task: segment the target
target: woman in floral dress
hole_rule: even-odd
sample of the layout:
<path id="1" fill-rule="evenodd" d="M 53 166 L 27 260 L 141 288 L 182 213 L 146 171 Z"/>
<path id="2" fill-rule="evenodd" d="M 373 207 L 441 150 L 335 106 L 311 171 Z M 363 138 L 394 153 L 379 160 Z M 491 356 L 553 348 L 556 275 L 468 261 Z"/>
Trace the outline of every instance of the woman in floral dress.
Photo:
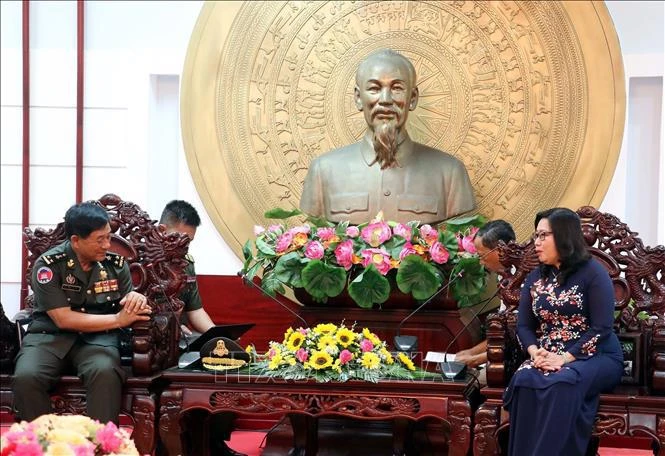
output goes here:
<path id="1" fill-rule="evenodd" d="M 531 357 L 516 372 L 504 394 L 504 408 L 510 412 L 510 431 L 509 454 L 522 456 L 537 455 L 584 455 L 589 442 L 601 392 L 610 390 L 618 384 L 621 378 L 623 357 L 619 342 L 612 329 L 615 297 L 612 283 L 605 268 L 590 256 L 582 234 L 580 220 L 575 212 L 564 208 L 555 208 L 538 213 L 535 220 L 535 248 L 541 266 L 530 273 L 522 288 L 517 329 L 519 341 Z"/>

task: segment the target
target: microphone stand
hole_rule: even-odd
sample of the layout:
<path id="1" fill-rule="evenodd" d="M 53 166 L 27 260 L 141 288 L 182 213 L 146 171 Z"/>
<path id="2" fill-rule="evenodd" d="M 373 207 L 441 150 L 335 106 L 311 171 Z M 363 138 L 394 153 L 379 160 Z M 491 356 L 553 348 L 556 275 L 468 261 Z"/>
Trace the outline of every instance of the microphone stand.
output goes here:
<path id="1" fill-rule="evenodd" d="M 396 349 L 405 352 L 412 352 L 416 350 L 417 346 L 417 337 L 409 335 L 400 335 L 401 328 L 406 321 L 419 311 L 436 297 L 446 290 L 455 282 L 463 276 L 463 271 L 459 271 L 455 276 L 455 277 L 437 291 L 402 320 L 397 327 L 396 335 L 394 338 L 394 344 Z"/>
<path id="2" fill-rule="evenodd" d="M 439 364 L 441 370 L 444 375 L 445 376 L 450 379 L 456 378 L 464 372 L 466 368 L 466 364 L 456 361 L 447 361 L 448 352 L 458 338 L 471 324 L 477 317 L 487 306 L 487 304 L 499 294 L 500 288 L 498 287 L 496 292 L 492 296 L 477 304 L 478 305 L 483 304 L 483 306 L 477 311 L 475 313 L 468 323 L 464 325 L 447 346 L 444 353 L 444 361 Z"/>
<path id="3" fill-rule="evenodd" d="M 256 284 L 251 280 L 240 270 L 237 274 L 242 280 L 246 284 L 251 284 L 255 288 L 261 291 L 263 295 L 265 295 L 269 297 L 276 302 L 290 313 L 300 320 L 304 324 L 303 328 L 309 327 L 309 325 L 305 319 L 291 309 L 285 304 L 275 297 L 269 294 L 260 286 Z"/>

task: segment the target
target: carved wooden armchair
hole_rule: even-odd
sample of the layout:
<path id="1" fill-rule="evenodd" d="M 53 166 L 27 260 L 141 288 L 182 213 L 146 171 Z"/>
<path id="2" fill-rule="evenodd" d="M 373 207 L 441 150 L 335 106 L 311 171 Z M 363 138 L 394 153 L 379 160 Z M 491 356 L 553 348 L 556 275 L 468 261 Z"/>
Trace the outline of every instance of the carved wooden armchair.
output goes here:
<path id="1" fill-rule="evenodd" d="M 184 303 L 177 297 L 185 282 L 186 256 L 189 237 L 175 233 L 167 235 L 149 216 L 134 203 L 122 201 L 117 195 L 107 194 L 95 202 L 109 212 L 112 237 L 110 250 L 124 256 L 129 265 L 135 290 L 147 296 L 153 311 L 151 320 L 137 323 L 122 332 L 120 349 L 123 366 L 128 372 L 128 378 L 123 390 L 122 414 L 130 418 L 134 429 L 133 435 L 137 448 L 141 454 L 151 454 L 155 446 L 155 424 L 156 400 L 153 383 L 161 371 L 176 364 L 178 356 L 179 317 Z M 51 396 L 54 413 L 85 413 L 85 389 L 77 376 L 62 376 Z M 60 223 L 52 230 L 37 229 L 33 232 L 30 228 L 24 228 L 24 241 L 29 251 L 27 276 L 29 284 L 33 264 L 43 253 L 65 240 L 64 224 Z M 0 391 L 0 408 L 11 412 L 13 399 L 11 387 L 11 374 L 13 358 L 17 352 L 16 327 L 0 335 L 0 357 L 4 366 Z M 26 308 L 21 313 L 31 313 L 32 295 L 26 299 Z M 7 319 L 0 318 L 2 326 L 13 325 Z"/>
<path id="2" fill-rule="evenodd" d="M 596 445 L 600 436 L 640 436 L 652 438 L 655 453 L 665 456 L 665 246 L 645 247 L 640 238 L 615 216 L 585 206 L 576 211 L 582 220 L 583 233 L 592 255 L 608 269 L 615 291 L 615 329 L 624 350 L 624 374 L 621 385 L 612 393 L 602 395 L 594 429 L 592 445 Z M 510 272 L 505 275 L 507 286 L 500 294 L 508 310 L 488 317 L 487 324 L 488 354 L 487 379 L 488 386 L 480 392 L 488 399 L 475 413 L 474 455 L 500 455 L 499 435 L 508 427 L 508 415 L 502 412 L 502 394 L 512 375 L 525 358 L 516 337 L 517 310 L 521 285 L 526 277 L 538 264 L 533 241 L 523 244 L 512 243 L 501 248 L 500 255 L 502 263 Z"/>

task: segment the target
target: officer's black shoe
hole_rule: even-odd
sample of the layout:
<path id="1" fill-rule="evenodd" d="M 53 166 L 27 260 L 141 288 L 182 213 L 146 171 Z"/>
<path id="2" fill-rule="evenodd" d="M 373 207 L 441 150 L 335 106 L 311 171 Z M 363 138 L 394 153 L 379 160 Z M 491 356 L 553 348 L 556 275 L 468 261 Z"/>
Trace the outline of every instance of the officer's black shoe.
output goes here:
<path id="1" fill-rule="evenodd" d="M 238 452 L 230 448 L 225 441 L 217 442 L 216 449 L 217 450 L 216 454 L 222 456 L 248 456 L 244 453 Z"/>

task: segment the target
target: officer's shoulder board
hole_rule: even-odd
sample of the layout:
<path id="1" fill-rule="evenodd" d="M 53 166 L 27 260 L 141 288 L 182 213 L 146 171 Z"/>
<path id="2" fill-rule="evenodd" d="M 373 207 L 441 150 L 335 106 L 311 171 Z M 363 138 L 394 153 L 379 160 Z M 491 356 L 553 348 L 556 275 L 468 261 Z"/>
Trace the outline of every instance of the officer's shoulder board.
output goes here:
<path id="1" fill-rule="evenodd" d="M 114 253 L 110 252 L 106 252 L 105 262 L 110 263 L 119 268 L 121 268 L 124 266 L 125 258 L 121 255 Z"/>
<path id="2" fill-rule="evenodd" d="M 195 262 L 193 256 L 191 254 L 187 253 L 185 256 L 185 259 L 191 263 L 193 263 Z"/>
<path id="3" fill-rule="evenodd" d="M 42 257 L 41 257 L 46 265 L 53 265 L 57 263 L 59 263 L 69 258 L 66 252 L 59 252 L 61 253 L 47 254 L 43 254 Z"/>

